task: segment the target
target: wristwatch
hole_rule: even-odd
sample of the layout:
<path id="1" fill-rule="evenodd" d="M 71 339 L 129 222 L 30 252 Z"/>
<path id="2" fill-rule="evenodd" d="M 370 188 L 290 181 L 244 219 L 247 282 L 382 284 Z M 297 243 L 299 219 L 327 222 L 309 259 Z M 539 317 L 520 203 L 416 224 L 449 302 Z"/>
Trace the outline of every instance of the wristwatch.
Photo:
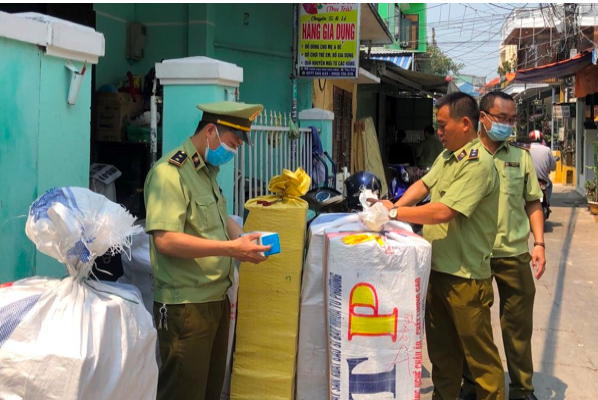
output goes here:
<path id="1" fill-rule="evenodd" d="M 534 247 L 536 246 L 540 246 L 544 248 L 546 248 L 545 243 L 543 242 L 534 242 Z"/>
<path id="2" fill-rule="evenodd" d="M 400 207 L 396 206 L 389 211 L 389 215 L 390 219 L 396 220 L 397 219 L 398 209 Z"/>

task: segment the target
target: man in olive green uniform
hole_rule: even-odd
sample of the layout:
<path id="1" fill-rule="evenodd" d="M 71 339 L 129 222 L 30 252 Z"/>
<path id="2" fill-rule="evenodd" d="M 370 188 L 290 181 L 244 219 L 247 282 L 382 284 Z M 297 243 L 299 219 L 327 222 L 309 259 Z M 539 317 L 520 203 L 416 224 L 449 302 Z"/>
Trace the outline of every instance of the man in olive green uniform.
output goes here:
<path id="1" fill-rule="evenodd" d="M 237 148 L 249 140 L 249 132 L 252 120 L 261 112 L 263 106 L 229 102 L 197 105 L 204 113 L 195 133 L 179 147 L 162 157 L 149 172 L 145 182 L 146 230 L 150 235 L 150 252 L 154 281 L 154 318 L 158 329 L 161 363 L 158 386 L 158 399 L 170 399 L 219 400 L 225 374 L 230 308 L 226 293 L 233 279 L 232 258 L 257 263 L 266 259 L 260 253 L 270 248 L 252 243 L 259 235 L 240 236 L 241 228 L 227 217 L 226 202 L 216 181 L 219 166 L 233 159 Z"/>
<path id="2" fill-rule="evenodd" d="M 533 368 L 531 348 L 531 340 L 533 328 L 533 308 L 535 292 L 535 286 L 530 266 L 530 259 L 536 272 L 536 278 L 540 278 L 544 271 L 545 265 L 544 237 L 543 233 L 544 223 L 540 200 L 542 196 L 529 150 L 529 145 L 506 141 L 512 135 L 516 114 L 516 106 L 512 97 L 502 92 L 491 92 L 483 97 L 480 102 L 481 116 L 479 135 L 483 144 L 494 157 L 500 180 L 500 189 L 498 220 L 498 232 L 494 243 L 491 263 L 492 271 L 498 287 L 500 299 L 500 320 L 510 380 L 509 391 L 509 398 L 513 400 L 536 400 L 532 383 Z M 465 365 L 464 384 L 461 396 L 463 400 L 476 400 L 470 375 Z M 535 239 L 534 247 L 531 256 L 528 247 L 528 240 L 530 233 L 530 225 Z"/>
<path id="3" fill-rule="evenodd" d="M 435 136 L 434 128 L 431 125 L 424 128 L 424 133 L 425 139 L 419 146 L 416 153 L 418 168 L 427 168 L 431 167 L 438 156 L 443 150 L 442 144 Z"/>
<path id="4" fill-rule="evenodd" d="M 439 400 L 455 400 L 459 395 L 462 377 L 461 371 L 465 361 L 473 374 L 478 398 L 486 400 L 504 399 L 504 375 L 499 353 L 493 341 L 490 312 L 493 296 L 491 281 L 490 258 L 493 241 L 496 236 L 499 187 L 499 181 L 492 157 L 477 138 L 479 110 L 474 98 L 463 93 L 452 93 L 436 102 L 439 137 L 446 150 L 437 158 L 430 172 L 412 186 L 395 205 L 385 200 L 384 205 L 390 210 L 390 217 L 410 223 L 424 224 L 424 237 L 432 244 L 432 267 L 426 305 L 426 328 L 428 352 L 433 365 L 432 378 L 434 385 L 433 398 Z M 431 192 L 431 203 L 418 207 L 411 207 L 423 199 Z"/>

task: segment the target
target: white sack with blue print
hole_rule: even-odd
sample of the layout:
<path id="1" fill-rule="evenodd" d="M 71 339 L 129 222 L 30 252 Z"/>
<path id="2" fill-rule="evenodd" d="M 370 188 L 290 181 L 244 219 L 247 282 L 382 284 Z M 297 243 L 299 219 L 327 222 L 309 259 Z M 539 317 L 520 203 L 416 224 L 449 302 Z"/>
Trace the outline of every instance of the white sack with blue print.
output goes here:
<path id="1" fill-rule="evenodd" d="M 96 258 L 106 253 L 128 252 L 130 237 L 142 229 L 134 225 L 135 218 L 119 205 L 87 189 L 79 188 L 59 188 L 50 190 L 33 203 L 27 220 L 26 233 L 40 251 L 62 262 L 69 274 L 62 279 L 35 277 L 0 286 L 0 398 L 21 399 L 91 400 L 110 399 L 155 399 L 158 373 L 155 355 L 156 335 L 151 316 L 144 307 L 139 291 L 134 286 L 101 282 L 89 275 Z"/>
<path id="2" fill-rule="evenodd" d="M 328 345 L 329 399 L 334 400 L 416 400 L 420 398 L 422 366 L 422 347 L 426 291 L 431 265 L 431 245 L 415 234 L 402 230 L 391 230 L 380 232 L 347 232 L 327 233 L 324 258 Z"/>

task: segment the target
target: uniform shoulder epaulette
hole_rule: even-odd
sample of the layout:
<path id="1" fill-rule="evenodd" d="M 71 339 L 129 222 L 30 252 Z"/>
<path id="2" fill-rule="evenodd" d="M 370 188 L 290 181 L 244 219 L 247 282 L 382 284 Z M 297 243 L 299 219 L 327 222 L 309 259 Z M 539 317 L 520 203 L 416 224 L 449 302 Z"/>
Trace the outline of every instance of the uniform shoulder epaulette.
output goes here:
<path id="1" fill-rule="evenodd" d="M 531 146 L 530 144 L 515 141 L 511 141 L 510 144 L 516 147 L 529 151 Z"/>
<path id="2" fill-rule="evenodd" d="M 186 153 L 184 151 L 178 150 L 168 161 L 169 163 L 174 165 L 178 167 L 180 167 L 186 162 L 188 157 Z"/>
<path id="3" fill-rule="evenodd" d="M 468 160 L 478 159 L 479 157 L 479 149 L 475 148 L 473 150 L 472 148 L 469 154 Z"/>

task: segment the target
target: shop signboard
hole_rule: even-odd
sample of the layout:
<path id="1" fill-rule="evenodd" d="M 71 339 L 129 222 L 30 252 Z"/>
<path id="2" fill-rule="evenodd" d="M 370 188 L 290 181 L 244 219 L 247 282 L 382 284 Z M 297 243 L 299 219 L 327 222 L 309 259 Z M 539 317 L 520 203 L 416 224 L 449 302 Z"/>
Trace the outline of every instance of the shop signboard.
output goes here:
<path id="1" fill-rule="evenodd" d="M 554 118 L 570 118 L 572 114 L 572 106 L 567 104 L 557 104 L 553 105 L 553 114 Z M 574 110 L 573 113 L 574 115 Z"/>
<path id="2" fill-rule="evenodd" d="M 299 17 L 298 48 L 298 76 L 310 78 L 339 79 L 357 79 L 359 67 L 359 37 L 360 3 L 303 3 L 300 7 Z"/>

